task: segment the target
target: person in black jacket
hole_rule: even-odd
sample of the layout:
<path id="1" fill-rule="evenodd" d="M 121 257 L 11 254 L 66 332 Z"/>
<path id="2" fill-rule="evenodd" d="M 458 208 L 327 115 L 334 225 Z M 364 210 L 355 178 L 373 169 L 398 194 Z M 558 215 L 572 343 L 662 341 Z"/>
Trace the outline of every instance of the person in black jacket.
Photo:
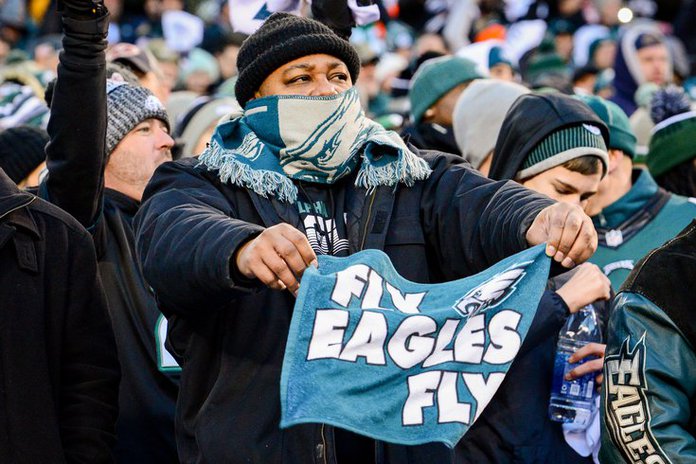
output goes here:
<path id="1" fill-rule="evenodd" d="M 171 158 L 172 139 L 169 135 L 168 119 L 162 104 L 146 89 L 106 78 L 105 54 L 108 13 L 103 5 L 84 0 L 66 0 L 63 15 L 64 35 L 57 80 L 53 89 L 48 127 L 50 141 L 46 149 L 49 176 L 39 189 L 42 196 L 71 214 L 92 233 L 96 249 L 100 273 L 105 289 L 123 373 L 119 396 L 120 410 L 117 426 L 116 460 L 125 463 L 171 463 L 177 461 L 174 435 L 174 412 L 178 385 L 179 367 L 163 347 L 167 320 L 159 313 L 154 296 L 143 277 L 135 255 L 132 219 L 138 209 L 142 192 L 157 165 Z"/>
<path id="2" fill-rule="evenodd" d="M 276 12 L 241 46 L 236 96 L 245 114 L 218 126 L 208 149 L 199 157 L 160 165 L 147 188 L 135 222 L 137 248 L 145 275 L 169 321 L 168 346 L 183 364 L 176 424 L 179 455 L 183 462 L 329 463 L 372 462 L 455 462 L 456 453 L 440 444 L 410 447 L 378 443 L 323 424 L 307 424 L 280 430 L 280 372 L 294 301 L 303 271 L 314 262 L 318 252 L 342 257 L 364 249 L 384 249 L 401 276 L 416 282 L 443 282 L 474 273 L 528 246 L 548 241 L 547 253 L 570 265 L 584 261 L 597 244 L 590 222 L 578 207 L 554 203 L 511 182 L 493 182 L 478 175 L 458 156 L 418 151 L 363 116 L 353 84 L 360 68 L 357 54 L 351 45 L 314 20 Z"/>
<path id="3" fill-rule="evenodd" d="M 520 352 L 513 363 L 508 374 L 485 411 L 458 445 L 465 462 L 571 463 L 592 463 L 591 449 L 581 449 L 582 455 L 566 442 L 561 424 L 550 420 L 548 415 L 558 334 L 569 315 L 592 303 L 599 313 L 606 317 L 611 288 L 609 280 L 595 264 L 586 263 L 574 270 L 552 278 L 541 300 L 535 321 L 539 335 L 532 344 L 525 340 L 528 349 Z M 608 129 L 592 110 L 579 100 L 559 93 L 546 95 L 527 94 L 519 97 L 508 111 L 498 136 L 489 176 L 494 179 L 513 179 L 533 190 L 561 202 L 566 202 L 585 207 L 589 199 L 597 190 L 608 165 Z M 575 363 L 590 354 L 600 356 L 577 366 L 570 372 L 575 378 L 601 370 L 604 344 L 591 343 L 576 352 L 571 361 Z M 549 315 L 539 321 L 538 314 Z"/>
<path id="4" fill-rule="evenodd" d="M 87 232 L 68 214 L 28 193 L 21 192 L 0 168 L 0 375 L 3 384 L 0 405 L 0 462 L 9 464 L 22 463 L 113 463 L 114 426 L 118 411 L 117 405 L 119 368 L 103 290 L 98 276 L 94 248 Z"/>

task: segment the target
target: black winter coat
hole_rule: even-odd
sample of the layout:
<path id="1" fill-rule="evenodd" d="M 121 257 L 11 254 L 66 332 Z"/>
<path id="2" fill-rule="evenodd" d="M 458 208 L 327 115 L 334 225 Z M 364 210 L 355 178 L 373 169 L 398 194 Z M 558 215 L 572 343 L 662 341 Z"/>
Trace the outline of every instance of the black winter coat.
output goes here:
<path id="1" fill-rule="evenodd" d="M 335 463 L 332 427 L 311 423 L 280 431 L 279 383 L 283 356 L 294 303 L 292 295 L 234 280 L 230 267 L 236 248 L 265 228 L 283 222 L 304 230 L 296 207 L 219 181 L 217 174 L 196 166 L 196 158 L 163 164 L 151 179 L 135 221 L 137 247 L 146 277 L 155 290 L 162 309 L 170 320 L 168 342 L 184 364 L 177 413 L 177 442 L 182 462 L 215 463 Z M 345 211 L 350 254 L 363 249 L 384 249 L 402 277 L 418 282 L 440 282 L 455 279 L 483 270 L 501 259 L 526 248 L 525 234 L 535 216 L 552 202 L 511 182 L 493 182 L 475 173 L 460 157 L 435 153 L 423 153 L 434 171 L 428 180 L 410 187 L 380 187 L 370 195 L 345 181 Z M 440 444 L 412 447 L 378 444 L 378 462 L 410 463 L 431 462 L 454 462 L 454 453 Z"/>
<path id="2" fill-rule="evenodd" d="M 97 274 L 95 254 L 91 236 L 68 214 L 28 193 L 20 192 L 0 168 L 0 463 L 113 463 L 111 451 L 115 438 L 114 427 L 118 411 L 117 406 L 119 367 L 103 291 Z"/>
<path id="3" fill-rule="evenodd" d="M 177 461 L 174 434 L 174 412 L 178 386 L 179 367 L 160 357 L 164 351 L 160 333 L 167 322 L 159 311 L 154 297 L 143 277 L 135 252 L 132 220 L 140 203 L 114 190 L 104 188 L 105 140 L 107 113 L 105 55 L 108 14 L 98 19 L 78 21 L 63 17 L 65 33 L 56 83 L 54 88 L 48 130 L 51 139 L 46 149 L 49 174 L 47 181 L 41 186 L 40 195 L 71 214 L 92 233 L 97 254 L 100 276 L 103 282 L 123 373 L 119 398 L 120 406 L 115 453 L 117 462 L 128 464 L 169 464 Z"/>

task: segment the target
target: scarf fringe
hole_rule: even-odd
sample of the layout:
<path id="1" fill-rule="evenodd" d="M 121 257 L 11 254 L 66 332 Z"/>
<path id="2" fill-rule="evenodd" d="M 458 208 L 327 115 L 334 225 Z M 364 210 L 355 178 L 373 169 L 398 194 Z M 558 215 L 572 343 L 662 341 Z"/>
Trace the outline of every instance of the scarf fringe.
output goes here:
<path id="1" fill-rule="evenodd" d="M 362 146 L 361 165 L 355 178 L 355 186 L 363 188 L 370 192 L 380 186 L 395 187 L 400 182 L 410 187 L 417 181 L 424 180 L 430 176 L 432 171 L 427 162 L 412 152 L 408 148 L 398 135 L 386 130 L 372 121 L 368 121 L 350 150 L 357 152 Z M 246 135 L 239 146 L 233 149 L 225 148 L 214 137 L 209 146 L 199 158 L 199 166 L 203 165 L 210 171 L 217 170 L 219 179 L 224 183 L 228 182 L 251 190 L 265 198 L 273 196 L 283 202 L 296 203 L 298 194 L 297 188 L 285 173 L 266 169 L 254 168 L 248 161 L 252 162 L 265 150 L 263 143 L 253 132 Z M 371 150 L 380 147 L 392 152 L 395 159 L 378 167 L 370 154 Z"/>
<path id="2" fill-rule="evenodd" d="M 389 163 L 383 166 L 374 166 L 369 157 L 365 156 L 362 157 L 362 164 L 355 181 L 355 186 L 365 188 L 369 192 L 381 185 L 396 186 L 400 181 L 409 187 L 413 186 L 416 181 L 427 179 L 433 172 L 425 160 L 414 154 L 404 147 L 403 154 L 397 161 Z"/>
<path id="3" fill-rule="evenodd" d="M 228 182 L 251 190 L 265 198 L 273 196 L 284 202 L 294 203 L 297 199 L 298 192 L 296 187 L 287 176 L 268 170 L 254 169 L 249 165 L 237 161 L 235 154 L 223 148 L 218 144 L 213 142 L 199 158 L 199 166 L 203 165 L 209 170 L 218 170 L 218 176 L 222 183 Z"/>

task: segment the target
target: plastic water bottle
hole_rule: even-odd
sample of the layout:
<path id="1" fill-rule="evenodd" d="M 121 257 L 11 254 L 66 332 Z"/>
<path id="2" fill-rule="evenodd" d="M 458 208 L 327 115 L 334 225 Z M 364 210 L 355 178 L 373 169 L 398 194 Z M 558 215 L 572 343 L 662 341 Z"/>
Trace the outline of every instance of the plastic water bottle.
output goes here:
<path id="1" fill-rule="evenodd" d="M 589 426 L 595 410 L 595 398 L 596 394 L 595 379 L 597 372 L 587 374 L 580 378 L 569 381 L 565 380 L 565 375 L 579 365 L 597 357 L 587 357 L 575 364 L 570 364 L 567 359 L 579 349 L 591 342 L 603 342 L 597 313 L 593 305 L 588 305 L 575 313 L 570 315 L 560 332 L 556 352 L 552 388 L 549 409 L 549 415 L 551 420 L 568 424 L 567 428 L 582 430 Z"/>

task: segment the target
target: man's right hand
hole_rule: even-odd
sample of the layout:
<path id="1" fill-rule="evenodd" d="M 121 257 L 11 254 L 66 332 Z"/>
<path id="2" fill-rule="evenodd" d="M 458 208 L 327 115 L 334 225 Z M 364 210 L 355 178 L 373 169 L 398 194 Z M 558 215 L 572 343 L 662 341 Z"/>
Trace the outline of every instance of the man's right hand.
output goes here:
<path id="1" fill-rule="evenodd" d="M 573 275 L 564 285 L 559 288 L 556 292 L 565 302 L 569 308 L 570 312 L 574 313 L 585 306 L 599 300 L 609 300 L 611 293 L 611 283 L 598 266 L 590 263 L 584 263 L 578 267 L 577 271 Z"/>
<path id="2" fill-rule="evenodd" d="M 237 251 L 235 257 L 235 263 L 238 270 L 241 274 L 250 279 L 256 278 L 269 287 L 276 290 L 283 290 L 288 289 L 296 296 L 299 288 L 299 282 L 304 271 L 308 266 L 317 264 L 316 256 L 304 234 L 288 224 L 283 223 L 268 228 L 255 238 L 242 245 Z"/>

